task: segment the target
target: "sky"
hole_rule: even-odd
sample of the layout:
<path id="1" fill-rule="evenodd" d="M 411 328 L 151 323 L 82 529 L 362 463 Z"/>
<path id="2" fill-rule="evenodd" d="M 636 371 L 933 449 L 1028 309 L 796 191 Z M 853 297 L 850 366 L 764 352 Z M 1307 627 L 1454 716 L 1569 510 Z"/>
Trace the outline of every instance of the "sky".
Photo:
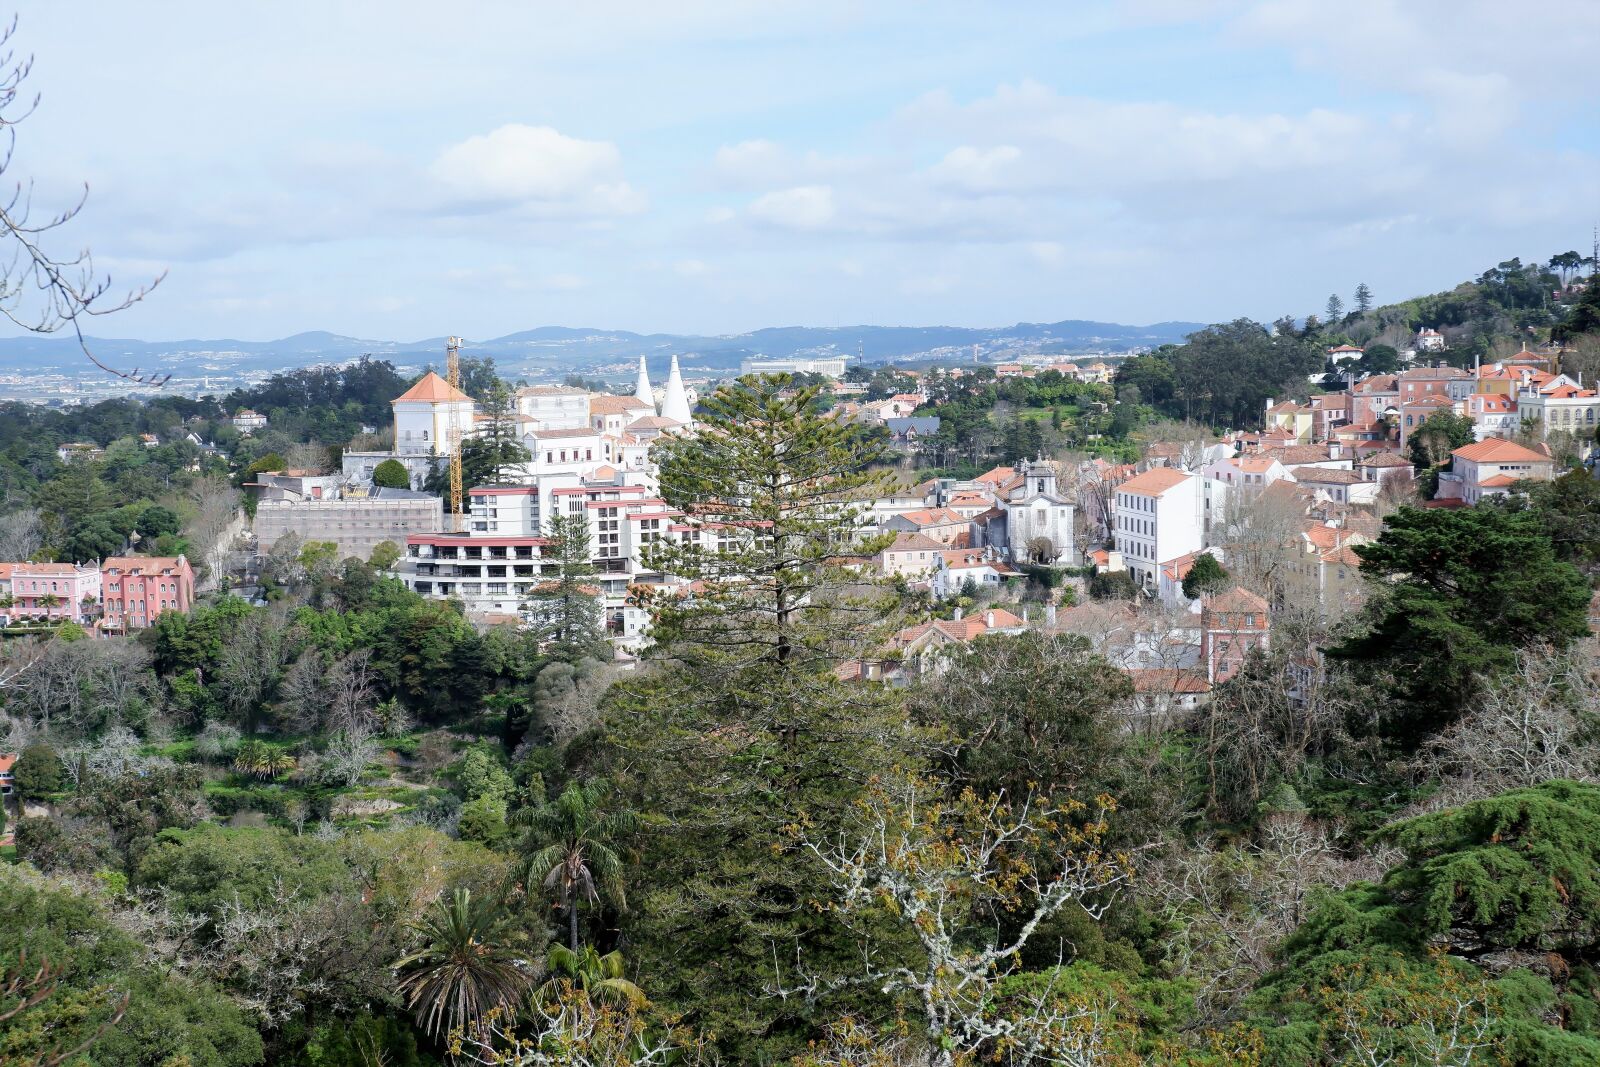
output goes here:
<path id="1" fill-rule="evenodd" d="M 1600 48 L 1600 4 L 1592 0 L 1340 0 L 1130 0 L 1126 2 L 617 2 L 282 0 L 269 4 L 85 2 L 26 5 L 12 45 L 34 62 L 26 85 L 41 101 L 20 126 L 6 178 L 33 182 L 41 208 L 65 203 L 87 182 L 85 210 L 49 240 L 64 253 L 87 245 L 118 286 L 168 273 L 146 301 L 93 327 L 98 336 L 267 340 L 310 329 L 400 341 L 453 333 L 480 340 L 545 324 L 721 335 L 774 325 L 993 325 L 1074 318 L 1136 323 L 1306 315 L 1365 281 L 1382 302 L 1445 288 L 1505 259 L 1588 249 L 1600 209 L 1600 115 L 1586 74 Z"/>

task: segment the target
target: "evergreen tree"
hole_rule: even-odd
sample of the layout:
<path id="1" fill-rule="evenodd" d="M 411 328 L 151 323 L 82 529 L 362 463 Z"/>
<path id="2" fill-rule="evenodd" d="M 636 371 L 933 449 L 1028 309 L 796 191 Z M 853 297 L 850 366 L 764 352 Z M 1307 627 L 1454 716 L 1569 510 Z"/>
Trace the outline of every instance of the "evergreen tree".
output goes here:
<path id="1" fill-rule="evenodd" d="M 501 482 L 509 468 L 528 462 L 531 457 L 529 450 L 521 443 L 516 428 L 514 398 L 505 383 L 497 379 L 483 394 L 481 410 L 485 417 L 479 435 L 482 444 L 483 482 Z"/>
<path id="2" fill-rule="evenodd" d="M 1372 293 L 1368 285 L 1362 281 L 1356 288 L 1354 294 L 1354 303 L 1355 309 L 1359 314 L 1364 314 L 1371 310 L 1373 303 Z"/>
<path id="3" fill-rule="evenodd" d="M 375 486 L 382 488 L 409 489 L 411 484 L 409 474 L 404 465 L 397 460 L 387 459 L 378 464 L 373 473 L 373 482 Z"/>
<path id="4" fill-rule="evenodd" d="M 1395 697 L 1381 729 L 1407 748 L 1454 720 L 1485 678 L 1513 665 L 1517 650 L 1545 643 L 1560 648 L 1588 632 L 1589 585 L 1572 565 L 1558 561 L 1536 515 L 1488 505 L 1456 510 L 1404 508 L 1390 517 L 1378 541 L 1354 547 L 1374 590 L 1359 619 L 1365 625 L 1329 652 L 1334 656 L 1387 668 Z"/>
<path id="5" fill-rule="evenodd" d="M 681 543 L 655 545 L 649 566 L 694 582 L 693 590 L 652 600 L 654 655 L 661 669 L 612 688 L 594 758 L 631 809 L 644 813 L 639 865 L 651 875 L 631 897 L 625 935 L 656 1002 L 673 1011 L 691 1011 L 717 1039 L 729 1062 L 779 1062 L 802 1050 L 818 1019 L 863 1009 L 865 993 L 840 988 L 812 999 L 751 996 L 774 981 L 774 951 L 787 969 L 802 948 L 808 967 L 841 974 L 859 962 L 854 937 L 837 916 L 810 905 L 828 892 L 822 870 L 791 850 L 785 828 L 799 817 L 824 831 L 841 826 L 870 778 L 915 760 L 910 732 L 892 694 L 843 684 L 833 670 L 847 658 L 871 653 L 893 605 L 886 588 L 849 572 L 839 558 L 875 551 L 880 539 L 860 539 L 867 497 L 881 482 L 870 467 L 885 455 L 881 437 L 812 410 L 816 386 L 793 389 L 787 376 L 745 378 L 707 398 L 696 431 L 660 445 L 661 491 L 689 528 Z"/>
<path id="6" fill-rule="evenodd" d="M 1344 307 L 1343 302 L 1337 294 L 1330 294 L 1325 307 L 1326 320 L 1329 326 L 1335 326 L 1343 319 Z"/>
<path id="7" fill-rule="evenodd" d="M 1228 580 L 1228 573 L 1211 553 L 1201 553 L 1195 560 L 1182 583 L 1183 596 L 1193 599 L 1221 589 Z"/>
<path id="8" fill-rule="evenodd" d="M 553 558 L 558 569 L 554 579 L 542 582 L 531 591 L 523 606 L 530 618 L 530 631 L 549 655 L 568 664 L 586 658 L 609 658 L 603 633 L 602 611 L 598 589 L 584 580 L 596 573 L 592 564 L 590 529 L 585 514 L 556 515 L 543 533 L 551 543 L 545 561 Z"/>

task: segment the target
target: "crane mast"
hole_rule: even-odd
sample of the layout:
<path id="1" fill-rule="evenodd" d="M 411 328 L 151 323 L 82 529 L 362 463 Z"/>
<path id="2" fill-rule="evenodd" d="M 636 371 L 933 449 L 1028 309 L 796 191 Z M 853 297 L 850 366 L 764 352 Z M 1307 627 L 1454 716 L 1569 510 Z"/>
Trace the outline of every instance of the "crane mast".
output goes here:
<path id="1" fill-rule="evenodd" d="M 450 503 L 452 530 L 459 531 L 463 527 L 462 506 L 463 484 L 461 453 L 462 430 L 459 421 L 459 405 L 456 400 L 461 390 L 459 351 L 462 339 L 452 335 L 446 342 L 447 362 L 447 379 L 452 391 L 449 409 L 447 436 L 450 470 Z"/>

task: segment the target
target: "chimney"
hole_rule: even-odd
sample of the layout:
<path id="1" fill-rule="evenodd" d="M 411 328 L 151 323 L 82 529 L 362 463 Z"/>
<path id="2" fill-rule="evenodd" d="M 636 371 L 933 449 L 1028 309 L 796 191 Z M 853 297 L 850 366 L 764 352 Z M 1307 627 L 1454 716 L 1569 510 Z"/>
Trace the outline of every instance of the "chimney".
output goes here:
<path id="1" fill-rule="evenodd" d="M 1269 397 L 1265 399 L 1265 410 L 1269 412 L 1275 403 L 1274 398 L 1269 396 Z"/>
<path id="2" fill-rule="evenodd" d="M 1046 605 L 1045 612 L 1045 621 L 1046 627 L 1052 629 L 1056 626 L 1057 620 L 1057 608 L 1055 604 L 1051 603 Z"/>
<path id="3" fill-rule="evenodd" d="M 964 613 L 964 609 L 957 607 L 954 612 L 954 616 L 953 617 L 954 621 L 961 621 Z"/>
<path id="4" fill-rule="evenodd" d="M 990 629 L 994 628 L 995 622 L 994 612 L 991 610 L 986 612 L 985 617 L 985 626 Z"/>

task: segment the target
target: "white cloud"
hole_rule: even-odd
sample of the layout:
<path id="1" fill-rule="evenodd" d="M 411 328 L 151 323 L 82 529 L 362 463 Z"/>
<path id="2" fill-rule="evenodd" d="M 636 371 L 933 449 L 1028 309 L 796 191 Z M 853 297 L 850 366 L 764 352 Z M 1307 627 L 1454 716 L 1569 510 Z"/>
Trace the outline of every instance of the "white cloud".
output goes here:
<path id="1" fill-rule="evenodd" d="M 699 259 L 690 258 L 677 261 L 672 268 L 679 276 L 692 277 L 705 274 L 709 269 L 709 265 Z"/>
<path id="2" fill-rule="evenodd" d="M 1063 264 L 1066 258 L 1066 249 L 1061 243 L 1052 241 L 1035 241 L 1028 244 L 1028 252 L 1039 265 L 1047 267 L 1057 267 Z"/>
<path id="3" fill-rule="evenodd" d="M 750 216 L 758 221 L 782 228 L 801 230 L 816 230 L 826 227 L 835 220 L 836 213 L 833 188 L 824 184 L 794 187 L 768 193 L 756 199 L 749 207 Z"/>
<path id="4" fill-rule="evenodd" d="M 964 144 L 950 152 L 928 172 L 938 181 L 976 191 L 992 190 L 1006 187 L 1022 158 L 1022 151 L 1013 145 L 1000 145 L 985 149 Z"/>
<path id="5" fill-rule="evenodd" d="M 483 135 L 475 135 L 445 149 L 428 169 L 432 178 L 457 201 L 476 205 L 566 209 L 575 214 L 609 215 L 630 213 L 641 209 L 641 199 L 622 177 L 621 154 L 613 143 L 572 138 L 550 127 L 507 124 Z"/>

